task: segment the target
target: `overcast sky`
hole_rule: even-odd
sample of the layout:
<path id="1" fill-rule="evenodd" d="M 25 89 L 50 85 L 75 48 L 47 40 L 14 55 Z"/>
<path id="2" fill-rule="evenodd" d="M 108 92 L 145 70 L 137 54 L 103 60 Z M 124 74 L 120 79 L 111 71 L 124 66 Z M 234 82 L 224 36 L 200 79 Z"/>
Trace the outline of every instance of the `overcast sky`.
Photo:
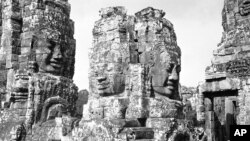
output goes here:
<path id="1" fill-rule="evenodd" d="M 92 31 L 94 24 L 94 22 L 100 19 L 99 14 L 99 10 L 102 8 L 112 6 L 125 6 L 129 14 L 131 15 L 149 6 L 165 11 L 165 18 L 169 20 L 174 24 L 174 28 L 177 36 L 177 42 L 182 51 L 182 68 L 180 78 L 180 84 L 188 86 L 197 86 L 199 81 L 204 81 L 205 67 L 211 64 L 212 51 L 216 49 L 219 42 L 220 42 L 222 34 L 221 17 L 221 13 L 223 6 L 224 0 L 69 0 L 71 7 L 71 17 L 75 22 L 76 55 L 75 72 L 74 81 L 80 89 L 88 89 L 88 48 L 92 46 Z"/>

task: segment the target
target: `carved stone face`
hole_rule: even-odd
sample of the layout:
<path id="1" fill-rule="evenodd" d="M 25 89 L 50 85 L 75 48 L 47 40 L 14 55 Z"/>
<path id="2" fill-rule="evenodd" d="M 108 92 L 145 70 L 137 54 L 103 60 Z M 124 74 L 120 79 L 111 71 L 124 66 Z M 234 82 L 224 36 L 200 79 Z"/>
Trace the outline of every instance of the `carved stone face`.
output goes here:
<path id="1" fill-rule="evenodd" d="M 121 66 L 124 64 L 114 63 L 100 63 L 95 65 L 95 71 L 94 71 L 92 76 L 92 80 L 90 80 L 90 86 L 94 92 L 95 91 L 98 95 L 103 96 L 108 96 L 122 93 L 125 89 L 125 81 L 124 66 Z"/>
<path id="2" fill-rule="evenodd" d="M 161 95 L 169 97 L 171 97 L 178 92 L 179 79 L 180 65 L 177 63 L 175 58 L 166 51 L 161 53 L 157 52 L 155 54 L 155 61 L 153 66 L 150 71 L 152 80 L 152 88 L 154 92 L 155 95 Z"/>
<path id="3" fill-rule="evenodd" d="M 40 60 L 38 64 L 39 64 L 39 71 L 44 73 L 48 73 L 56 75 L 60 75 L 62 73 L 64 65 L 64 55 L 61 47 L 59 43 L 55 42 L 54 40 L 42 39 L 38 39 L 37 43 L 36 56 L 36 60 Z"/>
<path id="4" fill-rule="evenodd" d="M 127 46 L 123 46 L 117 43 L 109 42 L 102 42 L 95 44 L 93 48 L 90 49 L 90 55 L 89 53 L 90 61 L 89 86 L 90 86 L 91 93 L 95 95 L 96 96 L 108 96 L 117 95 L 123 93 L 125 90 L 125 77 L 128 65 L 127 63 L 126 63 L 129 56 L 128 50 Z"/>

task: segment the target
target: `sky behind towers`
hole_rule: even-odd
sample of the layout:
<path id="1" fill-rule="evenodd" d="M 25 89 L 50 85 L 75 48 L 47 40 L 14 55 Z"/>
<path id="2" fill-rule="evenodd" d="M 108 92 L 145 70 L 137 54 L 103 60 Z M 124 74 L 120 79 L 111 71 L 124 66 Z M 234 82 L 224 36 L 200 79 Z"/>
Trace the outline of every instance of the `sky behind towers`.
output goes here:
<path id="1" fill-rule="evenodd" d="M 92 46 L 92 30 L 94 26 L 94 22 L 100 19 L 99 13 L 99 9 L 111 6 L 124 6 L 127 10 L 127 14 L 131 15 L 149 6 L 158 9 L 165 11 L 165 18 L 172 22 L 177 36 L 177 42 L 182 51 L 182 68 L 180 76 L 180 84 L 188 86 L 197 86 L 199 81 L 204 81 L 205 70 L 206 66 L 210 65 L 213 50 L 217 49 L 217 44 L 220 42 L 223 30 L 221 24 L 222 22 L 221 13 L 223 6 L 224 0 L 69 0 L 71 7 L 71 19 L 73 19 L 75 23 L 76 54 L 75 73 L 73 80 L 80 89 L 88 89 L 88 68 L 89 64 L 88 59 L 88 48 Z"/>

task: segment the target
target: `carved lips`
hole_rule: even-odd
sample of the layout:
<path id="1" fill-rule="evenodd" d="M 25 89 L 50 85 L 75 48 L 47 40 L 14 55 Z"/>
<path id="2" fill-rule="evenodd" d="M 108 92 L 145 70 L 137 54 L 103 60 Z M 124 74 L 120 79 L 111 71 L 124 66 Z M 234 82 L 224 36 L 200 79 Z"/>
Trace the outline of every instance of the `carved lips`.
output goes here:
<path id="1" fill-rule="evenodd" d="M 101 94 L 105 93 L 108 88 L 110 87 L 110 83 L 108 81 L 106 77 L 98 77 L 97 80 L 97 89 L 99 94 Z"/>
<path id="2" fill-rule="evenodd" d="M 57 68 L 61 68 L 62 66 L 62 62 L 60 61 L 51 61 L 50 64 L 52 67 Z"/>
<path id="3" fill-rule="evenodd" d="M 167 85 L 167 89 L 171 90 L 175 89 L 175 85 L 173 81 L 168 81 Z"/>

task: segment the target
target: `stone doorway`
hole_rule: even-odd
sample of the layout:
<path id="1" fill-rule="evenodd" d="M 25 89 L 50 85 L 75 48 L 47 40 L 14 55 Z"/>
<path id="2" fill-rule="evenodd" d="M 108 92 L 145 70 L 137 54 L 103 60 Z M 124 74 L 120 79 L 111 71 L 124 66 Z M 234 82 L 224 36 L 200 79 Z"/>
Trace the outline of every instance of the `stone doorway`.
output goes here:
<path id="1" fill-rule="evenodd" d="M 238 91 L 229 91 L 225 92 L 218 92 L 206 93 L 204 94 L 205 98 L 206 114 L 206 120 L 205 125 L 206 131 L 209 136 L 207 141 L 225 141 L 230 140 L 230 125 L 236 125 L 236 121 L 238 113 L 238 101 L 237 99 Z"/>

